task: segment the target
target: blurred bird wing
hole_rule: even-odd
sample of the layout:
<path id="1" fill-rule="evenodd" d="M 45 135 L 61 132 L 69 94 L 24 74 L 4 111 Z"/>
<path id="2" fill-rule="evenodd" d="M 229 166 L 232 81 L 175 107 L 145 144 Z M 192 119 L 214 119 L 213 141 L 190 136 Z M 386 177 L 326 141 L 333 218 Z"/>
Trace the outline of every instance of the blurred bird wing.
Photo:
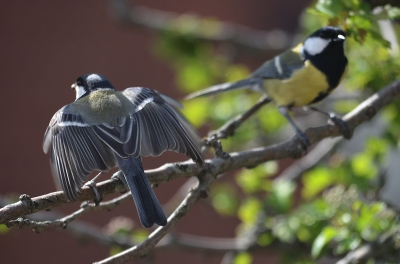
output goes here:
<path id="1" fill-rule="evenodd" d="M 302 57 L 299 52 L 299 49 L 292 49 L 294 50 L 289 50 L 281 54 L 266 62 L 260 67 L 252 73 L 251 77 L 266 79 L 286 79 L 290 78 L 295 71 L 303 67 L 304 67 L 304 61 Z"/>
<path id="2" fill-rule="evenodd" d="M 64 190 L 69 201 L 75 200 L 80 192 L 82 184 L 86 181 L 87 176 L 94 170 L 104 171 L 115 166 L 116 161 L 112 151 L 100 140 L 88 124 L 84 122 L 79 114 L 69 111 L 69 106 L 67 105 L 54 114 L 44 136 L 43 148 L 45 153 L 50 152 L 50 163 L 53 176 L 58 185 Z"/>

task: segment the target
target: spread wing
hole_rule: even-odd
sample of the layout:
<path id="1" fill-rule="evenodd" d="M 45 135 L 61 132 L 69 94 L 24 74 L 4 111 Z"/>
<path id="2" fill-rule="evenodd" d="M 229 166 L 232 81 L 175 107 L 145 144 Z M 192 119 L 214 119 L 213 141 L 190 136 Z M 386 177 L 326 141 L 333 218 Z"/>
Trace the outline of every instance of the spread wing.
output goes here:
<path id="1" fill-rule="evenodd" d="M 69 111 L 69 104 L 58 111 L 52 118 L 44 136 L 43 149 L 45 153 L 50 152 L 50 165 L 52 173 L 57 184 L 62 187 L 69 201 L 75 200 L 81 189 L 82 184 L 86 181 L 87 176 L 94 170 L 104 171 L 115 166 L 116 162 L 113 152 L 97 136 L 89 125 L 85 123 L 80 115 Z"/>
<path id="2" fill-rule="evenodd" d="M 53 117 L 45 133 L 43 147 L 45 153 L 50 152 L 50 162 L 52 173 L 56 181 L 66 193 L 67 198 L 71 201 L 76 199 L 82 185 L 92 170 L 104 171 L 117 165 L 115 154 L 123 158 L 130 156 L 136 157 L 143 156 L 157 156 L 168 150 L 185 154 L 199 164 L 203 164 L 203 158 L 199 149 L 200 140 L 195 132 L 183 117 L 163 99 L 161 95 L 154 91 L 146 88 L 129 88 L 119 94 L 126 102 L 124 106 L 128 108 L 129 115 L 115 118 L 114 126 L 109 123 L 88 124 L 83 116 L 68 105 L 59 110 Z"/>
<path id="3" fill-rule="evenodd" d="M 123 97 L 130 101 L 126 106 L 129 110 L 129 116 L 119 119 L 119 126 L 111 126 L 107 124 L 92 126 L 95 133 L 100 138 L 121 157 L 131 156 L 135 157 L 144 156 L 158 156 L 168 150 L 185 154 L 198 163 L 203 164 L 203 158 L 200 151 L 200 140 L 196 133 L 181 114 L 164 100 L 165 96 L 161 96 L 158 92 L 150 89 L 137 87 L 135 88 L 128 88 L 121 93 Z"/>
<path id="4" fill-rule="evenodd" d="M 289 50 L 285 52 L 264 63 L 264 64 L 252 73 L 251 77 L 266 79 L 272 78 L 277 79 L 287 79 L 291 77 L 294 72 L 304 66 L 304 62 L 302 58 L 299 53 L 293 50 Z"/>

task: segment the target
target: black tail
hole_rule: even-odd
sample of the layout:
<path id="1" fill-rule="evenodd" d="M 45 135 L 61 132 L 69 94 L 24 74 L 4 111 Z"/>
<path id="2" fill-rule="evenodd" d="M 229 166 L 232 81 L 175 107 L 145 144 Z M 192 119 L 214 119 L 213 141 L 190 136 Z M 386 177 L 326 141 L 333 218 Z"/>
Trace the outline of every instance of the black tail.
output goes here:
<path id="1" fill-rule="evenodd" d="M 144 227 L 149 228 L 155 223 L 161 226 L 165 226 L 167 222 L 165 215 L 151 186 L 144 172 L 140 158 L 134 158 L 130 157 L 126 159 L 123 159 L 117 156 L 117 160 L 119 167 L 124 174 L 127 183 L 129 187 L 135 203 L 141 223 Z"/>

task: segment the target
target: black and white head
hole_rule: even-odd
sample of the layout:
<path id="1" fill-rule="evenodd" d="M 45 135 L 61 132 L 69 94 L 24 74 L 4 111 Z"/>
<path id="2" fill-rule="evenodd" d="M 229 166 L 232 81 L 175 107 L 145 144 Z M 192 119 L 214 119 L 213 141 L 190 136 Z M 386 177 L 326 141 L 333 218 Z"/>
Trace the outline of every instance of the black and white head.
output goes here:
<path id="1" fill-rule="evenodd" d="M 320 54 L 324 51 L 331 48 L 344 50 L 345 32 L 339 28 L 331 27 L 323 27 L 312 34 L 304 41 L 303 46 L 303 50 L 307 55 L 314 56 Z"/>
<path id="2" fill-rule="evenodd" d="M 93 73 L 90 74 L 87 74 L 83 75 L 77 79 L 75 83 L 71 85 L 71 89 L 74 89 L 76 93 L 76 100 L 91 93 L 91 92 L 102 89 L 103 90 L 116 90 L 107 78 L 99 74 Z"/>

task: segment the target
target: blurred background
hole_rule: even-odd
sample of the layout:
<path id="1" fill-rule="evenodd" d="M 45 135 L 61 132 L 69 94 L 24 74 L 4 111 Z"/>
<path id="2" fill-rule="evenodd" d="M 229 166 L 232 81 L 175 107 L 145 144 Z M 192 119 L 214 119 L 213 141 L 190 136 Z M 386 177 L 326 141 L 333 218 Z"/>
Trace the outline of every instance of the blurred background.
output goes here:
<path id="1" fill-rule="evenodd" d="M 2 170 L 0 194 L 4 196 L 27 194 L 32 197 L 56 191 L 50 172 L 48 158 L 42 151 L 43 134 L 52 116 L 58 109 L 74 100 L 76 96 L 69 86 L 82 74 L 94 72 L 103 74 L 120 90 L 133 86 L 143 86 L 158 90 L 181 100 L 184 94 L 176 86 L 174 71 L 170 64 L 155 54 L 155 34 L 138 26 L 128 26 L 116 18 L 116 13 L 108 1 L 6 1 L 1 4 L 0 19 L 0 60 L 3 66 L 0 75 L 2 84 L 1 109 L 0 113 L 2 122 L 1 137 L 1 160 Z M 296 32 L 300 14 L 309 1 L 265 1 L 261 0 L 215 1 L 148 0 L 144 1 L 132 1 L 132 4 L 183 14 L 190 13 L 221 20 L 227 20 L 261 30 L 281 29 L 290 32 Z M 88 263 L 105 258 L 110 254 L 110 248 L 90 241 L 83 241 L 67 234 L 62 230 L 52 230 L 37 234 L 29 230 L 14 229 L 0 236 L 1 263 Z M 204 200 L 198 203 L 193 211 L 189 213 L 176 228 L 185 233 L 220 237 L 232 237 L 238 221 L 233 218 L 220 218 Z M 222 255 L 206 256 L 201 253 L 192 254 L 178 249 L 171 252 L 160 252 L 153 255 L 157 263 L 178 263 L 219 263 Z M 140 225 L 134 205 L 132 199 L 111 212 L 94 212 L 81 219 L 101 228 L 114 217 L 123 215 L 134 219 L 136 225 Z M 144 169 L 155 168 L 167 162 L 185 160 L 184 156 L 169 152 L 158 158 L 144 159 Z M 156 193 L 162 204 L 168 200 L 185 180 L 175 180 L 157 188 Z M 79 207 L 78 203 L 55 209 L 57 212 L 68 213 Z M 254 56 L 247 60 L 255 66 L 259 65 L 265 58 Z"/>
<path id="2" fill-rule="evenodd" d="M 42 150 L 43 134 L 53 114 L 64 105 L 72 102 L 76 95 L 69 87 L 80 75 L 93 72 L 105 75 L 118 90 L 134 86 L 142 86 L 158 90 L 180 100 L 189 93 L 214 84 L 244 78 L 266 60 L 299 42 L 316 29 L 328 24 L 342 27 L 347 33 L 347 55 L 350 59 L 350 71 L 343 85 L 322 103 L 322 107 L 344 115 L 373 93 L 400 77 L 400 64 L 398 49 L 399 25 L 386 19 L 400 18 L 400 11 L 386 5 L 377 9 L 376 2 L 393 3 L 397 1 L 306 1 L 225 0 L 215 1 L 148 0 L 144 1 L 38 1 L 2 1 L 0 13 L 0 53 L 2 90 L 1 105 L 1 159 L 0 206 L 18 200 L 19 195 L 39 196 L 56 190 L 50 171 L 48 157 Z M 323 141 L 316 149 L 311 166 L 285 182 L 276 181 L 276 175 L 284 176 L 285 169 L 294 162 L 290 159 L 268 162 L 254 169 L 235 171 L 212 183 L 209 198 L 201 200 L 178 224 L 172 233 L 217 238 L 234 238 L 243 235 L 256 225 L 257 215 L 262 214 L 265 228 L 254 241 L 257 250 L 237 255 L 234 264 L 263 263 L 334 263 L 336 259 L 397 229 L 397 237 L 384 257 L 390 259 L 400 243 L 399 224 L 396 208 L 400 200 L 398 170 L 400 127 L 399 104 L 391 104 L 370 123 L 358 127 L 352 141 Z M 7 228 L 0 224 L 1 263 L 93 263 L 122 250 L 83 236 L 73 228 L 50 230 L 37 234 L 27 229 Z M 184 112 L 203 136 L 249 108 L 257 101 L 259 94 L 239 91 L 208 98 L 202 98 L 184 102 Z M 236 151 L 272 144 L 289 138 L 294 132 L 271 103 L 236 131 L 235 136 L 222 142 L 225 150 Z M 90 233 L 124 236 L 136 242 L 143 240 L 152 231 L 141 228 L 132 199 L 110 212 L 102 211 L 93 212 L 73 223 Z M 230 263 L 235 258 L 224 253 L 193 251 L 177 246 L 173 248 L 157 248 L 146 258 L 136 259 L 130 263 Z M 167 214 L 173 211 L 197 179 L 177 179 L 158 186 L 155 191 Z M 169 152 L 157 158 L 144 158 L 144 169 L 156 168 L 166 163 L 186 160 L 185 156 Z M 301 128 L 325 124 L 326 118 L 297 109 L 294 114 Z M 50 219 L 71 213 L 80 207 L 77 203 L 59 207 L 50 212 L 41 212 L 35 217 Z"/>

